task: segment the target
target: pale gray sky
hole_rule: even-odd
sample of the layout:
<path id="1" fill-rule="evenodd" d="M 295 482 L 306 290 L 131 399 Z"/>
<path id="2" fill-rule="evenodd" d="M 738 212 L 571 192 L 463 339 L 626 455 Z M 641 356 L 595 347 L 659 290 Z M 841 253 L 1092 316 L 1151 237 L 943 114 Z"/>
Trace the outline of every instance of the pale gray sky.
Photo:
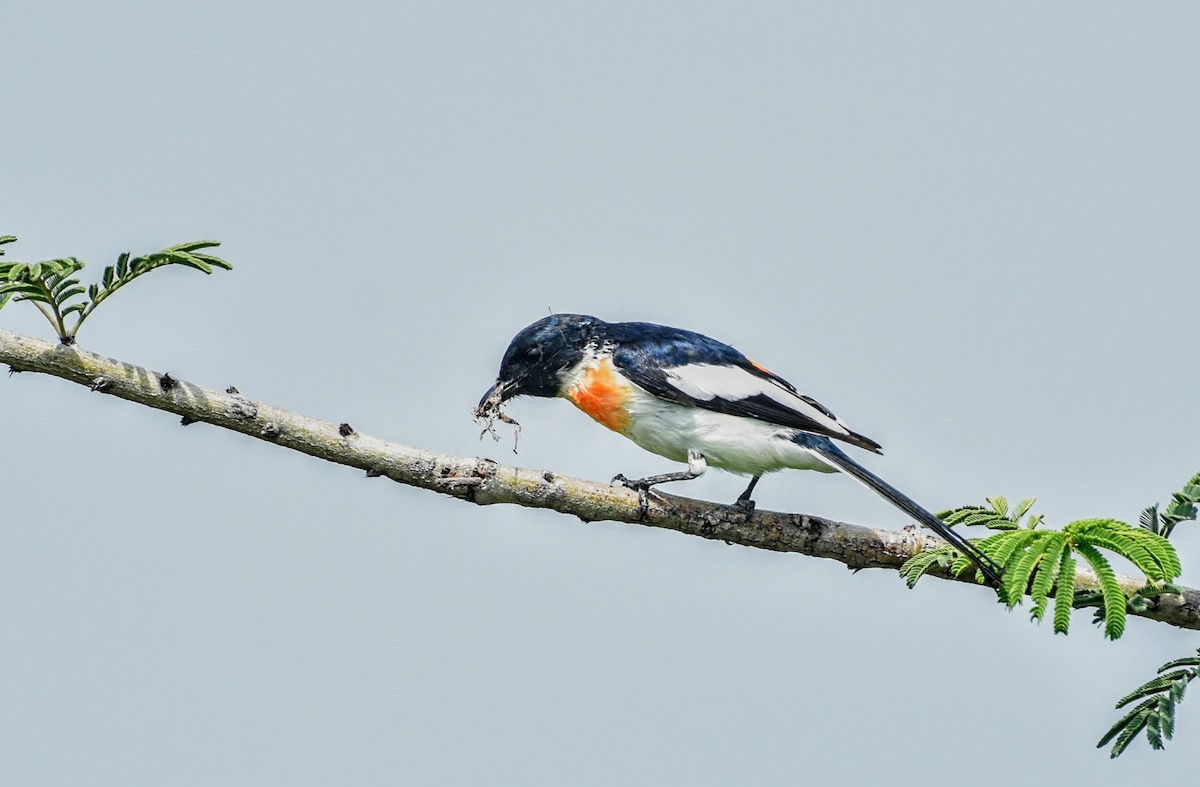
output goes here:
<path id="1" fill-rule="evenodd" d="M 867 464 L 929 507 L 1035 494 L 1052 524 L 1097 514 L 1132 519 L 1200 468 L 1194 354 L 1200 116 L 1195 103 L 1200 13 L 1193 4 L 779 3 L 280 3 L 12 2 L 5 7 L 0 231 L 20 235 L 14 258 L 80 255 L 94 275 L 118 253 L 199 238 L 220 239 L 234 273 L 163 272 L 120 293 L 84 327 L 83 347 L 418 446 L 598 479 L 674 469 L 558 401 L 519 401 L 509 410 L 525 425 L 519 457 L 479 436 L 469 415 L 513 332 L 552 309 L 686 326 L 728 341 L 781 373 L 887 449 Z M 1161 754 L 1139 742 L 1116 764 L 1092 746 L 1116 716 L 1111 704 L 1165 662 L 1200 646 L 1197 636 L 1135 619 L 1113 645 L 1078 612 L 1069 639 L 1006 612 L 985 592 L 929 581 L 910 593 L 893 572 L 848 573 L 841 565 L 519 508 L 479 508 L 349 471 L 31 374 L 2 380 L 5 506 L 0 535 L 0 781 L 7 785 L 526 784 L 899 784 L 1006 783 L 1013 769 L 1035 769 L 1045 783 L 1182 781 L 1200 770 L 1200 697 L 1183 702 L 1177 741 Z M 847 479 L 790 472 L 763 480 L 759 505 L 900 528 L 903 517 Z M 685 492 L 728 502 L 743 483 L 714 471 Z M 1188 584 L 1199 583 L 1200 528 L 1178 534 Z M 48 336 L 31 308 L 0 312 L 3 327 Z M 973 681 L 979 708 L 953 694 Z"/>

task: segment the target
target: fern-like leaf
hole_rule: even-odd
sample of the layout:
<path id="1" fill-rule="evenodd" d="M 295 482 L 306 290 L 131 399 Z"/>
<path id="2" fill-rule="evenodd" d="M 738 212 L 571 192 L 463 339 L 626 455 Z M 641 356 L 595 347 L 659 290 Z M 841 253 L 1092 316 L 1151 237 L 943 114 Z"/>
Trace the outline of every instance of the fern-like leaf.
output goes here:
<path id="1" fill-rule="evenodd" d="M 1158 671 L 1162 672 L 1180 667 L 1189 666 L 1200 669 L 1200 656 L 1194 657 L 1186 657 L 1168 662 L 1160 667 Z M 1200 649 L 1196 652 L 1200 655 Z"/>
<path id="2" fill-rule="evenodd" d="M 995 514 L 1002 517 L 1008 518 L 1008 505 L 1007 498 L 1002 495 L 997 495 L 986 499 Z"/>
<path id="3" fill-rule="evenodd" d="M 923 575 L 935 566 L 942 565 L 949 565 L 953 548 L 946 546 L 933 550 L 922 552 L 906 561 L 900 569 L 900 575 L 911 590 Z"/>
<path id="4" fill-rule="evenodd" d="M 1175 725 L 1176 701 L 1170 692 L 1159 698 L 1158 711 L 1156 715 L 1158 720 L 1158 727 L 1161 733 L 1162 738 L 1168 740 L 1172 738 L 1174 733 Z M 1162 749 L 1161 740 L 1160 745 L 1153 748 Z"/>
<path id="5" fill-rule="evenodd" d="M 203 252 L 220 245 L 213 241 L 195 241 L 170 247 L 145 257 L 132 257 L 127 253 L 119 255 L 115 265 L 104 267 L 100 283 L 83 287 L 74 276 L 85 264 L 75 258 L 62 258 L 30 263 L 0 263 L 0 308 L 11 301 L 31 300 L 53 326 L 63 344 L 72 344 L 81 325 L 102 301 L 139 276 L 158 267 L 174 264 L 197 269 L 207 274 L 217 268 L 231 270 L 232 266 L 223 259 Z M 0 236 L 0 247 L 15 240 L 13 236 Z M 67 325 L 67 316 L 75 318 L 73 324 Z M 70 302 L 82 297 L 82 301 Z"/>
<path id="6" fill-rule="evenodd" d="M 1103 599 L 1105 634 L 1110 639 L 1118 639 L 1124 631 L 1127 599 L 1118 582 L 1115 573 L 1107 559 L 1090 543 L 1079 542 L 1074 545 L 1075 551 L 1086 560 L 1095 572 Z"/>
<path id="7" fill-rule="evenodd" d="M 1039 537 L 1044 534 L 1034 534 L 1028 549 L 1016 556 L 1015 560 L 1010 561 L 1012 567 L 1006 567 L 1000 590 L 1000 596 L 1010 609 L 1018 604 L 1023 599 L 1033 573 L 1052 541 L 1051 537 Z"/>
<path id="8" fill-rule="evenodd" d="M 991 510 L 978 506 L 964 506 L 940 513 L 938 517 L 951 526 L 960 524 L 969 526 L 982 525 L 990 529 L 1005 530 L 1010 530 L 1018 527 L 1015 523 Z"/>
<path id="9" fill-rule="evenodd" d="M 102 273 L 100 285 L 90 285 L 87 290 L 87 302 L 82 309 L 71 309 L 77 319 L 67 332 L 67 340 L 72 341 L 81 326 L 101 302 L 143 274 L 160 267 L 173 264 L 193 268 L 209 275 L 216 268 L 232 271 L 232 266 L 224 260 L 213 255 L 198 253 L 202 250 L 220 246 L 217 241 L 195 241 L 176 245 L 142 257 L 133 257 L 127 252 L 119 255 L 114 265 L 106 266 Z"/>
<path id="10" fill-rule="evenodd" d="M 1053 628 L 1055 633 L 1068 634 L 1071 614 L 1074 607 L 1074 581 L 1076 570 L 1076 561 L 1072 558 L 1069 550 L 1064 549 L 1059 569 L 1056 578 L 1055 605 L 1054 623 Z"/>
<path id="11" fill-rule="evenodd" d="M 1031 587 L 1031 594 L 1034 604 L 1031 614 L 1031 619 L 1042 621 L 1048 604 L 1049 595 L 1059 571 L 1062 556 L 1067 547 L 1067 539 L 1060 533 L 1054 533 L 1047 540 L 1045 551 L 1038 565 L 1037 572 Z"/>
<path id="12" fill-rule="evenodd" d="M 1026 498 L 1021 500 L 1013 510 L 1010 518 L 1014 521 L 1019 521 L 1032 507 L 1036 502 L 1036 498 Z"/>
<path id="13" fill-rule="evenodd" d="M 1149 552 L 1159 567 L 1167 582 L 1176 578 L 1182 573 L 1182 566 L 1175 548 L 1166 538 L 1147 531 L 1128 527 L 1124 534 L 1127 538 L 1132 539 Z"/>
<path id="14" fill-rule="evenodd" d="M 1027 531 L 1016 532 L 1012 531 L 1001 531 L 981 540 L 974 541 L 973 545 L 981 552 L 1003 568 L 1006 562 L 1011 556 L 1016 547 L 1013 540 L 1023 540 L 1026 536 Z M 950 567 L 950 572 L 956 576 L 961 576 L 969 570 L 974 569 L 976 581 L 983 582 L 982 573 L 977 570 L 973 561 L 962 555 L 958 555 Z"/>
<path id="15" fill-rule="evenodd" d="M 1022 550 L 1032 541 L 1042 535 L 1033 531 L 1023 530 L 1016 530 L 999 533 L 978 543 L 982 550 L 984 544 L 987 544 L 989 548 L 986 554 L 1007 571 L 1014 556 Z"/>
<path id="16" fill-rule="evenodd" d="M 1181 681 L 1186 685 L 1185 678 L 1189 679 L 1189 670 L 1176 670 L 1158 676 L 1148 681 L 1116 702 L 1115 708 L 1120 708 L 1136 700 L 1170 689 L 1172 684 Z M 1161 671 L 1170 665 L 1163 665 L 1160 669 Z"/>
<path id="17" fill-rule="evenodd" d="M 1115 552 L 1130 560 L 1152 581 L 1167 582 L 1178 576 L 1181 571 L 1179 560 L 1173 546 L 1163 537 L 1143 529 L 1135 528 L 1116 520 L 1104 519 L 1074 521 L 1066 528 L 1074 537 Z"/>
<path id="18" fill-rule="evenodd" d="M 1149 716 L 1157 706 L 1156 698 L 1150 698 L 1135 707 L 1113 725 L 1097 744 L 1097 748 L 1101 748 L 1113 740 L 1113 747 L 1110 753 L 1110 758 L 1116 758 L 1123 752 L 1138 733 L 1145 727 Z"/>
<path id="19" fill-rule="evenodd" d="M 16 300 L 28 300 L 49 303 L 50 299 L 41 287 L 35 284 L 16 283 L 0 286 L 0 292 L 7 293 L 15 296 Z"/>
<path id="20" fill-rule="evenodd" d="M 1097 529 L 1082 535 L 1088 543 L 1096 547 L 1105 548 L 1122 556 L 1134 563 L 1152 581 L 1166 581 L 1167 577 L 1158 561 L 1146 548 L 1132 539 L 1119 532 L 1101 529 Z"/>
<path id="21" fill-rule="evenodd" d="M 1161 531 L 1158 512 L 1158 504 L 1156 503 L 1143 510 L 1139 518 L 1139 523 L 1140 527 L 1153 533 L 1161 535 Z"/>
<path id="22" fill-rule="evenodd" d="M 1177 525 L 1184 521 L 1193 521 L 1197 519 L 1198 507 L 1200 503 L 1200 473 L 1196 473 L 1179 492 L 1173 493 L 1171 501 L 1165 509 L 1160 509 L 1157 503 L 1145 509 L 1142 513 L 1140 520 L 1141 527 L 1155 534 L 1169 538 Z"/>
<path id="23" fill-rule="evenodd" d="M 1113 759 L 1120 755 L 1141 730 L 1145 730 L 1148 743 L 1154 749 L 1162 749 L 1175 733 L 1177 705 L 1182 701 L 1187 685 L 1200 674 L 1200 657 L 1187 657 L 1169 662 L 1159 667 L 1157 676 L 1123 697 L 1115 704 L 1118 709 L 1138 700 L 1142 700 L 1113 725 L 1097 744 L 1098 748 L 1114 742 L 1110 755 Z"/>

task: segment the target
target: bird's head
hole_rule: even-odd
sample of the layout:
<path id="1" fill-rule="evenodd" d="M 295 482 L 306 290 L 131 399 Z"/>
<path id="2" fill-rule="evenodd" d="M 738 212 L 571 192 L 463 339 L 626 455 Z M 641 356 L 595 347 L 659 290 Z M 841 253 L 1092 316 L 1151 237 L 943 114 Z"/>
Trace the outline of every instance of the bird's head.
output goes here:
<path id="1" fill-rule="evenodd" d="M 553 397 L 558 395 L 563 383 L 564 373 L 578 363 L 601 321 L 593 317 L 573 314 L 554 314 L 537 321 L 520 331 L 511 341 L 503 357 L 496 381 L 480 401 L 478 411 L 483 411 L 490 401 L 493 407 L 516 396 L 527 395 L 542 397 Z"/>

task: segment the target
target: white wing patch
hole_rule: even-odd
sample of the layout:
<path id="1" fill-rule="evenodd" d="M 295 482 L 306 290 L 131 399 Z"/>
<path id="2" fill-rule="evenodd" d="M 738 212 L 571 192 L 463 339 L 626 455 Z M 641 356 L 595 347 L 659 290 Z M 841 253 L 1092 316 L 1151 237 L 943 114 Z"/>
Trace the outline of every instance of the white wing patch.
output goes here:
<path id="1" fill-rule="evenodd" d="M 701 364 L 690 364 L 664 370 L 669 383 L 683 393 L 698 400 L 709 401 L 719 398 L 731 401 L 737 401 L 761 395 L 837 433 L 850 434 L 849 428 L 837 418 L 830 415 L 819 406 L 771 379 L 762 378 L 736 366 Z"/>

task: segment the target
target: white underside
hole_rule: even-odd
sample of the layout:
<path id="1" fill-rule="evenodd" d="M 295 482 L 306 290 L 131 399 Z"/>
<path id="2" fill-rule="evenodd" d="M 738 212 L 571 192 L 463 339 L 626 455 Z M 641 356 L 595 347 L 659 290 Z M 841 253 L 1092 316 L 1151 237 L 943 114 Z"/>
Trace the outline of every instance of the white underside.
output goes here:
<path id="1" fill-rule="evenodd" d="M 676 461 L 686 462 L 688 449 L 701 453 L 709 466 L 735 473 L 749 475 L 774 472 L 785 468 L 837 472 L 835 468 L 821 461 L 810 452 L 791 441 L 796 430 L 748 418 L 728 415 L 697 407 L 685 406 L 656 397 L 632 385 L 631 397 L 624 402 L 631 418 L 623 433 L 644 449 Z"/>

